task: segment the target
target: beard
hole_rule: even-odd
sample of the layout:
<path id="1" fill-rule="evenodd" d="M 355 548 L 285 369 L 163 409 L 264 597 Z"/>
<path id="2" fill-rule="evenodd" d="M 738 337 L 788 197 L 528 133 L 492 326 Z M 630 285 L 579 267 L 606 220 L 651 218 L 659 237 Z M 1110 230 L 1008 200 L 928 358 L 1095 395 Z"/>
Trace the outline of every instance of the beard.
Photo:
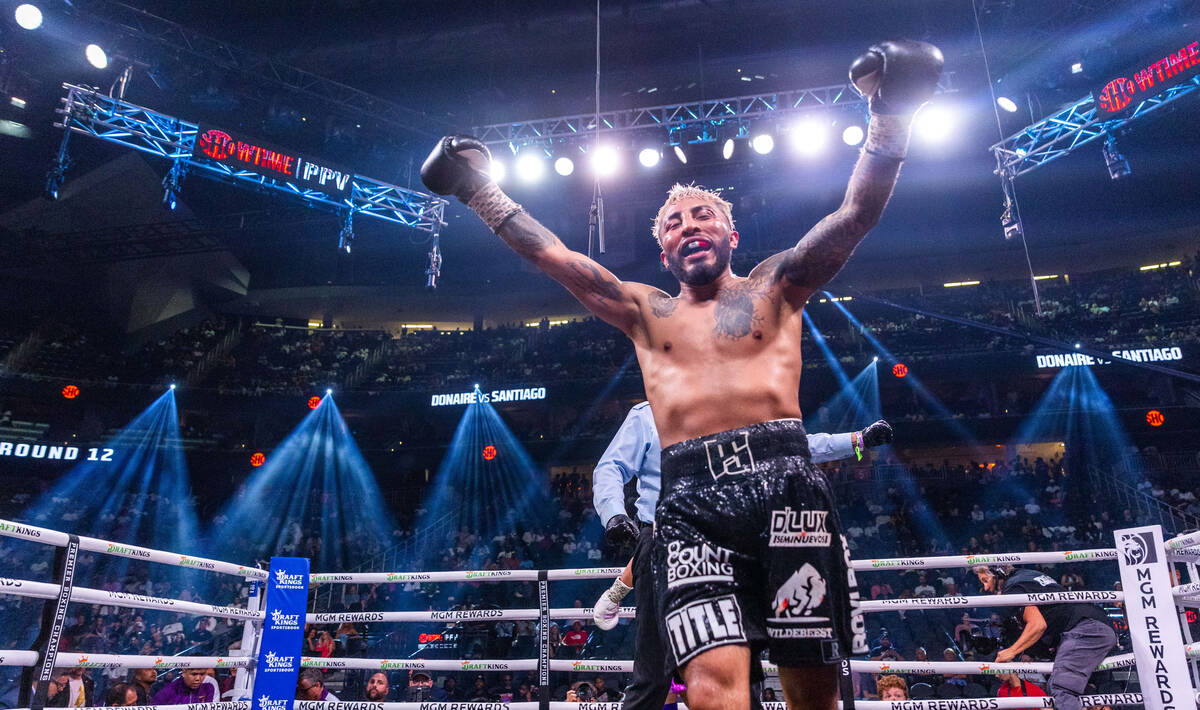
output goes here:
<path id="1" fill-rule="evenodd" d="M 667 268 L 681 284 L 692 286 L 703 286 L 713 282 L 728 269 L 731 260 L 732 246 L 728 241 L 721 243 L 714 242 L 712 248 L 716 256 L 715 261 L 711 263 L 707 262 L 687 265 L 677 252 L 667 257 Z"/>

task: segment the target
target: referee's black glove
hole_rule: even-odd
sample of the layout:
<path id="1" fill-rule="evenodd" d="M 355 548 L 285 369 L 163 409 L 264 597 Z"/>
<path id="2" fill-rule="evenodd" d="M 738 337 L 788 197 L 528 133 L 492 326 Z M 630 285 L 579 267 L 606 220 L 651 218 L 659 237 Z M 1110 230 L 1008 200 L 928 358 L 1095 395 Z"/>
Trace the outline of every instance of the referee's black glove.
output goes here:
<path id="1" fill-rule="evenodd" d="M 619 548 L 633 543 L 637 539 L 639 532 L 639 527 L 628 515 L 619 514 L 612 517 L 605 526 L 605 541 L 608 545 Z"/>
<path id="2" fill-rule="evenodd" d="M 864 448 L 873 448 L 880 445 L 892 443 L 893 437 L 893 431 L 891 426 L 883 419 L 871 424 L 862 430 L 861 435 Z"/>

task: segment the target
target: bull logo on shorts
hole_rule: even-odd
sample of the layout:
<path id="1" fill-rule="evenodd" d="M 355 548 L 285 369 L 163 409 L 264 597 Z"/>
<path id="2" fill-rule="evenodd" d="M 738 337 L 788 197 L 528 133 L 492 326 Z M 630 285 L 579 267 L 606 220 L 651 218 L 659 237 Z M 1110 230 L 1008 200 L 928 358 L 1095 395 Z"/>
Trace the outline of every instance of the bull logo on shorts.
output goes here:
<path id="1" fill-rule="evenodd" d="M 774 600 L 774 610 L 776 618 L 794 618 L 811 616 L 814 609 L 822 603 L 826 596 L 827 584 L 825 580 L 811 564 L 806 563 L 794 573 L 778 590 Z"/>
<path id="2" fill-rule="evenodd" d="M 748 438 L 748 433 L 744 432 L 732 441 L 724 441 L 713 439 L 704 441 L 706 455 L 710 472 L 716 480 L 726 475 L 740 475 L 751 473 L 755 470 L 755 464 Z"/>

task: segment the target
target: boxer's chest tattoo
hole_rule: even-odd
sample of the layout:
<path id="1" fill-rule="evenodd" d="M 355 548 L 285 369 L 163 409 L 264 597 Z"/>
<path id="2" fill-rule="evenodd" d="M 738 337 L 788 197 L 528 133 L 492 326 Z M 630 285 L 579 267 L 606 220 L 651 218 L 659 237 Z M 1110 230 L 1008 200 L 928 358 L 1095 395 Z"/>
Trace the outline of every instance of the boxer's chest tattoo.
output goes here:
<path id="1" fill-rule="evenodd" d="M 717 297 L 717 304 L 714 310 L 714 332 L 719 338 L 737 340 L 749 335 L 757 326 L 761 326 L 763 318 L 754 311 L 756 302 L 767 299 L 769 290 L 762 279 L 754 279 L 741 282 L 720 292 Z"/>
<path id="2" fill-rule="evenodd" d="M 656 292 L 652 292 L 649 297 L 649 301 L 653 315 L 658 318 L 666 318 L 672 315 L 675 311 L 678 305 L 678 299 L 671 298 L 661 293 Z"/>

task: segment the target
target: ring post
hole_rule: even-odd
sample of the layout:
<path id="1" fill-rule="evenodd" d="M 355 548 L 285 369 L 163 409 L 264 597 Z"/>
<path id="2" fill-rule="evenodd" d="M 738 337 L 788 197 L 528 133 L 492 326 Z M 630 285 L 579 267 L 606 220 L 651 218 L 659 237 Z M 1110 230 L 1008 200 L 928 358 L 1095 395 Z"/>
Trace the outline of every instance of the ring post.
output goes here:
<path id="1" fill-rule="evenodd" d="M 539 570 L 538 575 L 539 609 L 539 649 L 538 664 L 539 706 L 540 710 L 549 710 L 550 696 L 549 624 L 551 623 L 549 613 L 548 576 L 547 570 Z"/>
<path id="2" fill-rule="evenodd" d="M 1136 669 L 1146 708 L 1150 710 L 1170 710 L 1193 705 L 1194 700 L 1174 598 L 1171 591 L 1173 582 L 1172 567 L 1168 561 L 1161 526 L 1154 525 L 1115 530 L 1114 535 L 1117 544 L 1119 568 L 1125 597 L 1125 608 L 1136 662 Z"/>
<path id="3" fill-rule="evenodd" d="M 66 546 L 56 549 L 53 581 L 60 586 L 57 598 L 44 604 L 39 636 L 34 642 L 33 649 L 39 651 L 40 657 L 37 680 L 32 699 L 29 699 L 33 669 L 28 667 L 21 673 L 21 687 L 19 691 L 19 704 L 24 705 L 28 699 L 31 710 L 42 710 L 47 702 L 49 683 L 53 677 L 54 665 L 72 589 L 79 546 L 78 536 L 70 535 Z"/>
<path id="4" fill-rule="evenodd" d="M 265 615 L 255 669 L 251 710 L 292 710 L 300 665 L 310 572 L 308 558 L 272 557 L 265 599 Z"/>
<path id="5" fill-rule="evenodd" d="M 247 700 L 251 698 L 251 690 L 256 673 L 253 664 L 237 674 L 234 685 L 232 700 Z M 244 624 L 241 642 L 242 653 L 251 658 L 257 658 L 258 652 L 258 645 L 261 635 L 253 620 L 247 619 Z M 261 611 L 263 607 L 262 602 L 265 592 L 264 586 L 257 580 L 247 580 L 250 586 L 247 602 L 247 608 L 253 611 Z"/>

